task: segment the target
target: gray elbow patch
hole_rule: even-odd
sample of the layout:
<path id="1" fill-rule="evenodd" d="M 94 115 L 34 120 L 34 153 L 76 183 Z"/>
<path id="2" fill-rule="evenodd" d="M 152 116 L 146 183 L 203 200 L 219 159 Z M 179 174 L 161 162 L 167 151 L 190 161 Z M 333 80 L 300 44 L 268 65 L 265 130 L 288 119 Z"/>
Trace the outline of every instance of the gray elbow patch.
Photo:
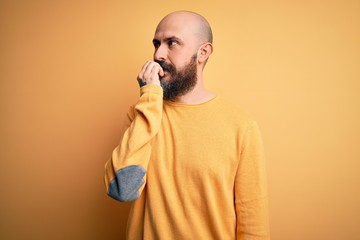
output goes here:
<path id="1" fill-rule="evenodd" d="M 146 173 L 146 171 L 142 166 L 138 165 L 132 165 L 121 169 L 116 172 L 116 176 L 110 183 L 108 190 L 108 195 L 115 199 L 120 201 L 125 202 L 136 200 L 139 196 L 138 190 L 144 183 L 143 177 Z"/>

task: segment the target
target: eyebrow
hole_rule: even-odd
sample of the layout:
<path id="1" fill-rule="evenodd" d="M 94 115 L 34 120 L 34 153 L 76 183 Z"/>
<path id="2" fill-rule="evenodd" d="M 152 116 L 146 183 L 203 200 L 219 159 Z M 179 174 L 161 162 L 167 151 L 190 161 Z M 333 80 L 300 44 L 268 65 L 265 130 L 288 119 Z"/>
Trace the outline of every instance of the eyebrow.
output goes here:
<path id="1" fill-rule="evenodd" d="M 181 39 L 175 36 L 171 36 L 164 39 L 165 42 L 172 40 L 173 40 L 177 41 L 181 43 L 182 41 Z M 159 43 L 162 42 L 158 39 L 154 38 L 152 42 L 155 44 L 155 43 Z"/>

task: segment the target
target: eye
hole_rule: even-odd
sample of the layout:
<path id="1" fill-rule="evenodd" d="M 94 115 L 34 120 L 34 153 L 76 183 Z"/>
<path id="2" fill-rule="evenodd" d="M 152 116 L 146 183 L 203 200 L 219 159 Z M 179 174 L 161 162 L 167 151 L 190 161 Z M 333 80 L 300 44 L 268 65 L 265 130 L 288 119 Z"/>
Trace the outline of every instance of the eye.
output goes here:
<path id="1" fill-rule="evenodd" d="M 158 49 L 160 46 L 160 42 L 158 41 L 153 41 L 153 45 L 155 49 Z"/>
<path id="2" fill-rule="evenodd" d="M 175 40 L 169 40 L 168 43 L 169 47 L 171 47 L 176 45 L 179 43 Z"/>

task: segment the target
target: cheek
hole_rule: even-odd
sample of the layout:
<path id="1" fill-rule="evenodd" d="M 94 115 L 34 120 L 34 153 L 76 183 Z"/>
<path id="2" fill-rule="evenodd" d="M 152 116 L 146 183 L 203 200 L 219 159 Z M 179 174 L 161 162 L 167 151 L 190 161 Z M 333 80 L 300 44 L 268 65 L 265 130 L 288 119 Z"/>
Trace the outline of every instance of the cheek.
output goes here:
<path id="1" fill-rule="evenodd" d="M 178 70 L 181 69 L 188 64 L 190 58 L 191 59 L 190 55 L 189 57 L 188 57 L 184 55 L 177 55 L 175 56 L 170 56 L 169 59 L 170 63 Z"/>
<path id="2" fill-rule="evenodd" d="M 191 62 L 191 60 L 195 53 L 196 55 L 198 50 L 193 48 L 189 46 L 188 47 L 184 47 L 180 49 L 174 49 L 168 52 L 168 61 L 176 67 L 176 69 L 180 69 L 182 68 Z"/>
<path id="3" fill-rule="evenodd" d="M 177 68 L 180 62 L 179 60 L 182 59 L 180 58 L 182 57 L 177 54 L 169 54 L 168 58 L 168 62 Z"/>

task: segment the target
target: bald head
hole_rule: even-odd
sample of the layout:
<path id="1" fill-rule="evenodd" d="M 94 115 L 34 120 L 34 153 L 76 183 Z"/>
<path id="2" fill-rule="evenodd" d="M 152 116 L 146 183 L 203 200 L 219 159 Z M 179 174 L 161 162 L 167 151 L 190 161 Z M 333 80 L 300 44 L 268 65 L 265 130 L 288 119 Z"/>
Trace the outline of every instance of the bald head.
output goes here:
<path id="1" fill-rule="evenodd" d="M 167 27 L 171 24 L 177 24 L 181 28 L 185 28 L 192 32 L 201 43 L 208 42 L 213 43 L 213 36 L 211 28 L 208 22 L 204 17 L 199 14 L 193 12 L 187 11 L 177 11 L 167 15 L 162 19 L 158 25 L 156 30 L 157 32 L 165 27 Z"/>
<path id="2" fill-rule="evenodd" d="M 206 19 L 197 13 L 186 11 L 178 11 L 169 14 L 163 18 L 157 26 L 153 41 L 153 44 L 155 48 L 154 56 L 154 60 L 161 61 L 171 62 L 176 66 L 181 68 L 190 62 L 192 58 L 195 58 L 198 65 L 199 69 L 203 69 L 213 49 L 212 44 L 212 32 L 209 24 Z"/>

